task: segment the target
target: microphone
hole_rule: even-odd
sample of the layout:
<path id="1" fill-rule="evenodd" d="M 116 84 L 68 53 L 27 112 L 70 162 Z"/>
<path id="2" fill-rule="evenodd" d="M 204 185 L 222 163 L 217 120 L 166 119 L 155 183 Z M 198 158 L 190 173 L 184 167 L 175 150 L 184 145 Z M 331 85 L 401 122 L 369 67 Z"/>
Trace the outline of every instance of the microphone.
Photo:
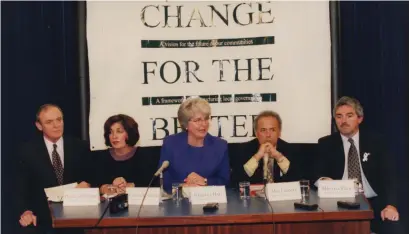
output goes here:
<path id="1" fill-rule="evenodd" d="M 169 165 L 169 161 L 167 160 L 163 162 L 161 166 L 156 172 L 154 175 L 154 177 L 156 177 L 160 175 L 164 169 L 166 169 Z"/>
<path id="2" fill-rule="evenodd" d="M 144 201 L 147 195 L 149 189 L 151 185 L 155 178 L 161 174 L 163 170 L 170 166 L 168 165 L 170 164 L 168 160 L 164 160 L 161 166 L 156 172 L 153 176 L 150 182 L 149 183 L 144 195 L 141 202 L 140 206 L 138 210 L 136 219 L 139 219 L 141 210 L 143 206 Z M 138 232 L 139 223 L 137 223 L 135 233 L 137 234 Z"/>

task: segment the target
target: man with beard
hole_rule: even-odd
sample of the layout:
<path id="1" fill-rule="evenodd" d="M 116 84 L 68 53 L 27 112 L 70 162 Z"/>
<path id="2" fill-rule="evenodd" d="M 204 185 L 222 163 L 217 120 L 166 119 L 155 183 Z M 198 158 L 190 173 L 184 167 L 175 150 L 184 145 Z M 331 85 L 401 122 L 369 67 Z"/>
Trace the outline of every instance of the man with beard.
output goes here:
<path id="1" fill-rule="evenodd" d="M 371 223 L 371 230 L 377 233 L 401 233 L 396 231 L 399 214 L 397 208 L 397 202 L 395 168 L 395 163 L 392 156 L 388 155 L 384 145 L 384 141 L 375 135 L 359 129 L 359 125 L 362 123 L 364 115 L 362 107 L 358 100 L 350 97 L 342 97 L 337 103 L 333 111 L 334 118 L 339 131 L 328 136 L 318 139 L 318 150 L 317 157 L 315 161 L 315 179 L 333 179 L 337 180 L 344 179 L 355 179 L 359 185 L 359 192 L 363 193 L 370 203 L 374 211 L 374 218 Z"/>
<path id="2" fill-rule="evenodd" d="M 237 183 L 241 181 L 248 181 L 252 184 L 257 184 L 277 182 L 286 182 L 300 179 L 301 176 L 297 175 L 295 155 L 293 147 L 288 143 L 281 139 L 282 121 L 278 113 L 271 111 L 263 111 L 254 119 L 254 127 L 256 138 L 248 142 L 239 145 L 236 152 L 231 156 L 232 176 L 232 186 L 237 187 Z"/>

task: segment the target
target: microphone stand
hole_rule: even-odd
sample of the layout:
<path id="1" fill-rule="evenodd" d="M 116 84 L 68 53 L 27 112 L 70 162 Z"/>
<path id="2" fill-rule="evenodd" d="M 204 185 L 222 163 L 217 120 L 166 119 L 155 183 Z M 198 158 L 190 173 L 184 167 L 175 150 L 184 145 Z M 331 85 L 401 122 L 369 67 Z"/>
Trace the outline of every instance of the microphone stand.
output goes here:
<path id="1" fill-rule="evenodd" d="M 266 187 L 268 182 L 267 179 L 267 174 L 269 169 L 268 166 L 268 155 L 266 160 L 266 156 L 264 156 L 263 161 L 264 159 L 263 174 L 264 192 L 265 199 L 267 203 L 271 210 L 272 220 L 273 229 L 272 233 L 274 234 L 275 232 L 275 224 L 274 215 L 274 211 L 273 207 L 268 199 L 267 192 L 267 187 Z"/>
<path id="2" fill-rule="evenodd" d="M 144 195 L 141 202 L 139 209 L 137 213 L 137 215 L 136 219 L 138 220 L 140 216 L 140 213 L 142 209 L 144 201 L 147 195 L 149 189 L 154 180 L 157 176 L 158 175 L 153 175 L 153 176 L 150 182 L 149 183 Z M 135 234 L 139 233 L 138 232 L 139 224 L 139 221 L 136 226 Z M 160 174 L 162 174 L 161 172 Z M 162 179 L 163 181 L 163 178 Z"/>

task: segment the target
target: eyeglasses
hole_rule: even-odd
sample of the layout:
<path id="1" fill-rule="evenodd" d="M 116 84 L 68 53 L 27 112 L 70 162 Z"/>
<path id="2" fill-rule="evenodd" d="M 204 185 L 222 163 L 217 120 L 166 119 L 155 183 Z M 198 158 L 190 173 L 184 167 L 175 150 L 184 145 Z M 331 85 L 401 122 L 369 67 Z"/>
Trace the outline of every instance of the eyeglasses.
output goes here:
<path id="1" fill-rule="evenodd" d="M 205 117 L 207 118 L 202 119 L 204 118 L 200 118 L 190 119 L 189 121 L 193 122 L 194 124 L 207 123 L 208 123 L 209 119 L 209 117 Z"/>

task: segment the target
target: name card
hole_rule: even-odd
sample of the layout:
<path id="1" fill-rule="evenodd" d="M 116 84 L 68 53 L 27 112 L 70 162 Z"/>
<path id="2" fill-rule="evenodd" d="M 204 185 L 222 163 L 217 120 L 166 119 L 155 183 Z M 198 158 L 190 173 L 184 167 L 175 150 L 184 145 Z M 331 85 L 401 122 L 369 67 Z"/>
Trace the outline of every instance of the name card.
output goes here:
<path id="1" fill-rule="evenodd" d="M 97 188 L 76 188 L 72 189 L 68 189 L 64 191 L 63 206 L 89 206 L 98 205 L 100 202 L 99 193 L 99 189 Z"/>
<path id="2" fill-rule="evenodd" d="M 227 199 L 225 186 L 202 186 L 198 187 L 193 187 L 189 188 L 190 192 L 190 200 L 193 206 L 194 205 L 198 205 L 210 203 L 227 203 Z"/>
<path id="3" fill-rule="evenodd" d="M 318 196 L 321 198 L 331 198 L 350 197 L 355 197 L 355 185 L 354 180 L 319 180 L 318 183 Z"/>
<path id="4" fill-rule="evenodd" d="M 183 197 L 188 198 L 190 201 L 190 188 L 191 188 L 193 187 L 184 186 L 183 188 L 182 186 L 182 191 Z"/>
<path id="5" fill-rule="evenodd" d="M 63 200 L 64 195 L 64 191 L 68 189 L 72 189 L 76 187 L 79 184 L 75 182 L 75 183 L 68 184 L 54 187 L 46 188 L 44 190 L 46 194 L 48 201 L 57 202 L 62 202 Z"/>
<path id="6" fill-rule="evenodd" d="M 146 187 L 140 187 L 136 188 L 126 188 L 126 191 L 128 195 L 128 204 L 131 205 L 141 205 L 142 201 L 147 189 Z M 156 187 L 150 187 L 148 191 L 144 200 L 143 205 L 159 205 L 161 197 L 160 188 Z"/>
<path id="7" fill-rule="evenodd" d="M 284 183 L 270 183 L 266 185 L 266 194 L 269 201 L 273 201 L 292 200 L 297 200 L 301 199 L 301 193 L 300 186 L 299 182 L 288 182 Z"/>

